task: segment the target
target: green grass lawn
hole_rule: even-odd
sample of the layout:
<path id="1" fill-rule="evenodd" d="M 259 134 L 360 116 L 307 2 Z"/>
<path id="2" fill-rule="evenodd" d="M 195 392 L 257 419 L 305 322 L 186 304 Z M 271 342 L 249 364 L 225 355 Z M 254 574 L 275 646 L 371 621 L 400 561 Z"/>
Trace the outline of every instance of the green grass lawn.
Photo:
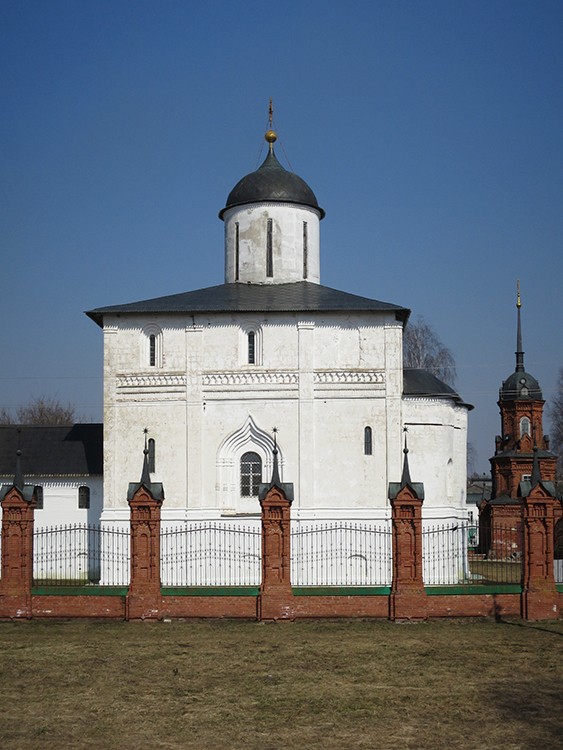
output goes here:
<path id="1" fill-rule="evenodd" d="M 195 748 L 268 750 L 322 748 L 417 749 L 473 748 L 499 750 L 563 747 L 563 622 L 545 623 L 454 621 L 400 625 L 382 621 L 304 621 L 281 624 L 227 621 L 175 621 L 168 623 L 136 623 L 89 621 L 35 621 L 0 624 L 0 746 L 1 750 L 106 748 L 157 749 Z"/>

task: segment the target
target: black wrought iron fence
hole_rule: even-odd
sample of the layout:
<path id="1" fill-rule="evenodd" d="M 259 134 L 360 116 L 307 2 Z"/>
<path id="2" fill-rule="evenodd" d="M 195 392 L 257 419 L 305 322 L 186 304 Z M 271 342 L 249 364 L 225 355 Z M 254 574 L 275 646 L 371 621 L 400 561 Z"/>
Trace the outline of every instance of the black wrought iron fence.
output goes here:
<path id="1" fill-rule="evenodd" d="M 260 584 L 261 568 L 261 530 L 258 524 L 252 525 L 240 523 L 221 523 L 211 522 L 189 522 L 173 527 L 164 528 L 161 532 L 161 583 L 166 586 L 255 586 Z"/>
<path id="2" fill-rule="evenodd" d="M 522 531 L 520 523 L 513 525 L 505 525 L 495 524 L 481 527 L 465 522 L 453 523 L 426 527 L 423 531 L 423 560 L 424 582 L 429 585 L 474 584 L 488 585 L 503 584 L 520 584 L 522 576 Z"/>
<path id="3" fill-rule="evenodd" d="M 310 523 L 304 522 L 293 526 L 291 536 L 291 579 L 294 586 L 378 586 L 391 584 L 392 568 L 392 543 L 390 526 L 376 525 L 372 523 L 340 522 Z"/>
<path id="4" fill-rule="evenodd" d="M 58 586 L 99 584 L 106 585 L 128 585 L 130 575 L 130 563 L 129 559 L 130 539 L 129 529 L 108 528 L 100 525 L 73 524 L 35 529 L 33 541 L 33 580 L 35 585 L 54 585 Z"/>

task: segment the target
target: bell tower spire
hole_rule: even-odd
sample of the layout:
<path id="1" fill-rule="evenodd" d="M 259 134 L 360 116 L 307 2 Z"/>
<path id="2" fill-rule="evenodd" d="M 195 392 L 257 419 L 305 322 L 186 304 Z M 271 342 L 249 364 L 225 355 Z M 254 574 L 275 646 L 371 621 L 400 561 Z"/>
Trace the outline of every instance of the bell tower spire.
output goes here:
<path id="1" fill-rule="evenodd" d="M 493 478 L 493 500 L 502 497 L 516 497 L 519 484 L 523 477 L 529 477 L 533 472 L 534 449 L 537 448 L 537 459 L 542 477 L 549 481 L 554 481 L 556 457 L 549 450 L 549 441 L 543 430 L 543 411 L 544 401 L 539 383 L 534 376 L 525 370 L 522 339 L 521 312 L 522 305 L 520 283 L 518 279 L 516 304 L 517 314 L 516 366 L 514 372 L 503 382 L 500 390 L 498 403 L 501 417 L 501 433 L 496 437 L 495 454 L 490 460 Z"/>
<path id="2" fill-rule="evenodd" d="M 521 316 L 521 306 L 520 281 L 518 278 L 517 285 L 517 300 L 516 304 L 517 310 L 517 336 L 516 359 L 516 372 L 524 372 L 524 353 L 522 343 Z"/>

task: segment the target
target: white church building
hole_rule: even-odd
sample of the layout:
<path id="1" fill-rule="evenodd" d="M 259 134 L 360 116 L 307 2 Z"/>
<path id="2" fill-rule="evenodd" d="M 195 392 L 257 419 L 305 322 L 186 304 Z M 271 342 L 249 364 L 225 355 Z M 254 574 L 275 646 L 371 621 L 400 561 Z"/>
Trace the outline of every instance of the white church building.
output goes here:
<path id="1" fill-rule="evenodd" d="M 259 515 L 258 485 L 271 477 L 275 426 L 281 481 L 294 484 L 293 521 L 312 525 L 340 520 L 384 523 L 390 516 L 388 485 L 401 479 L 403 428 L 408 427 L 410 476 L 424 485 L 424 521 L 444 524 L 466 518 L 466 458 L 468 406 L 453 390 L 426 371 L 402 369 L 402 337 L 410 313 L 406 307 L 322 286 L 320 272 L 320 223 L 325 214 L 311 188 L 299 176 L 283 168 L 274 154 L 275 132 L 266 132 L 269 150 L 263 165 L 237 182 L 219 215 L 225 226 L 225 283 L 174 295 L 93 309 L 86 314 L 104 330 L 104 446 L 102 523 L 128 523 L 127 486 L 140 475 L 145 427 L 148 431 L 150 480 L 164 484 L 163 522 L 251 519 Z"/>

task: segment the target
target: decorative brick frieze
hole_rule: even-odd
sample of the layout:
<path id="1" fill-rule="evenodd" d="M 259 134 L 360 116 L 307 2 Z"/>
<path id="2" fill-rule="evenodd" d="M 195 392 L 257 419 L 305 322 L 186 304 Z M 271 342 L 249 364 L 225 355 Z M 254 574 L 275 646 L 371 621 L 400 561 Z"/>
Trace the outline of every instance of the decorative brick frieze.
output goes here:
<path id="1" fill-rule="evenodd" d="M 151 388 L 155 388 L 167 390 L 175 390 L 185 388 L 187 381 L 186 375 L 180 374 L 159 374 L 153 375 L 134 374 L 130 375 L 123 375 L 117 376 L 116 383 L 118 390 L 131 390 Z"/>
<path id="2" fill-rule="evenodd" d="M 354 385 L 373 384 L 381 385 L 385 383 L 385 373 L 382 371 L 366 371 L 341 370 L 337 371 L 315 371 L 313 378 L 315 385 L 334 384 Z"/>
<path id="3" fill-rule="evenodd" d="M 242 386 L 265 385 L 298 385 L 298 372 L 292 372 L 266 371 L 248 372 L 232 371 L 234 372 L 212 373 L 205 373 L 202 377 L 202 383 L 203 387 L 221 386 Z"/>

